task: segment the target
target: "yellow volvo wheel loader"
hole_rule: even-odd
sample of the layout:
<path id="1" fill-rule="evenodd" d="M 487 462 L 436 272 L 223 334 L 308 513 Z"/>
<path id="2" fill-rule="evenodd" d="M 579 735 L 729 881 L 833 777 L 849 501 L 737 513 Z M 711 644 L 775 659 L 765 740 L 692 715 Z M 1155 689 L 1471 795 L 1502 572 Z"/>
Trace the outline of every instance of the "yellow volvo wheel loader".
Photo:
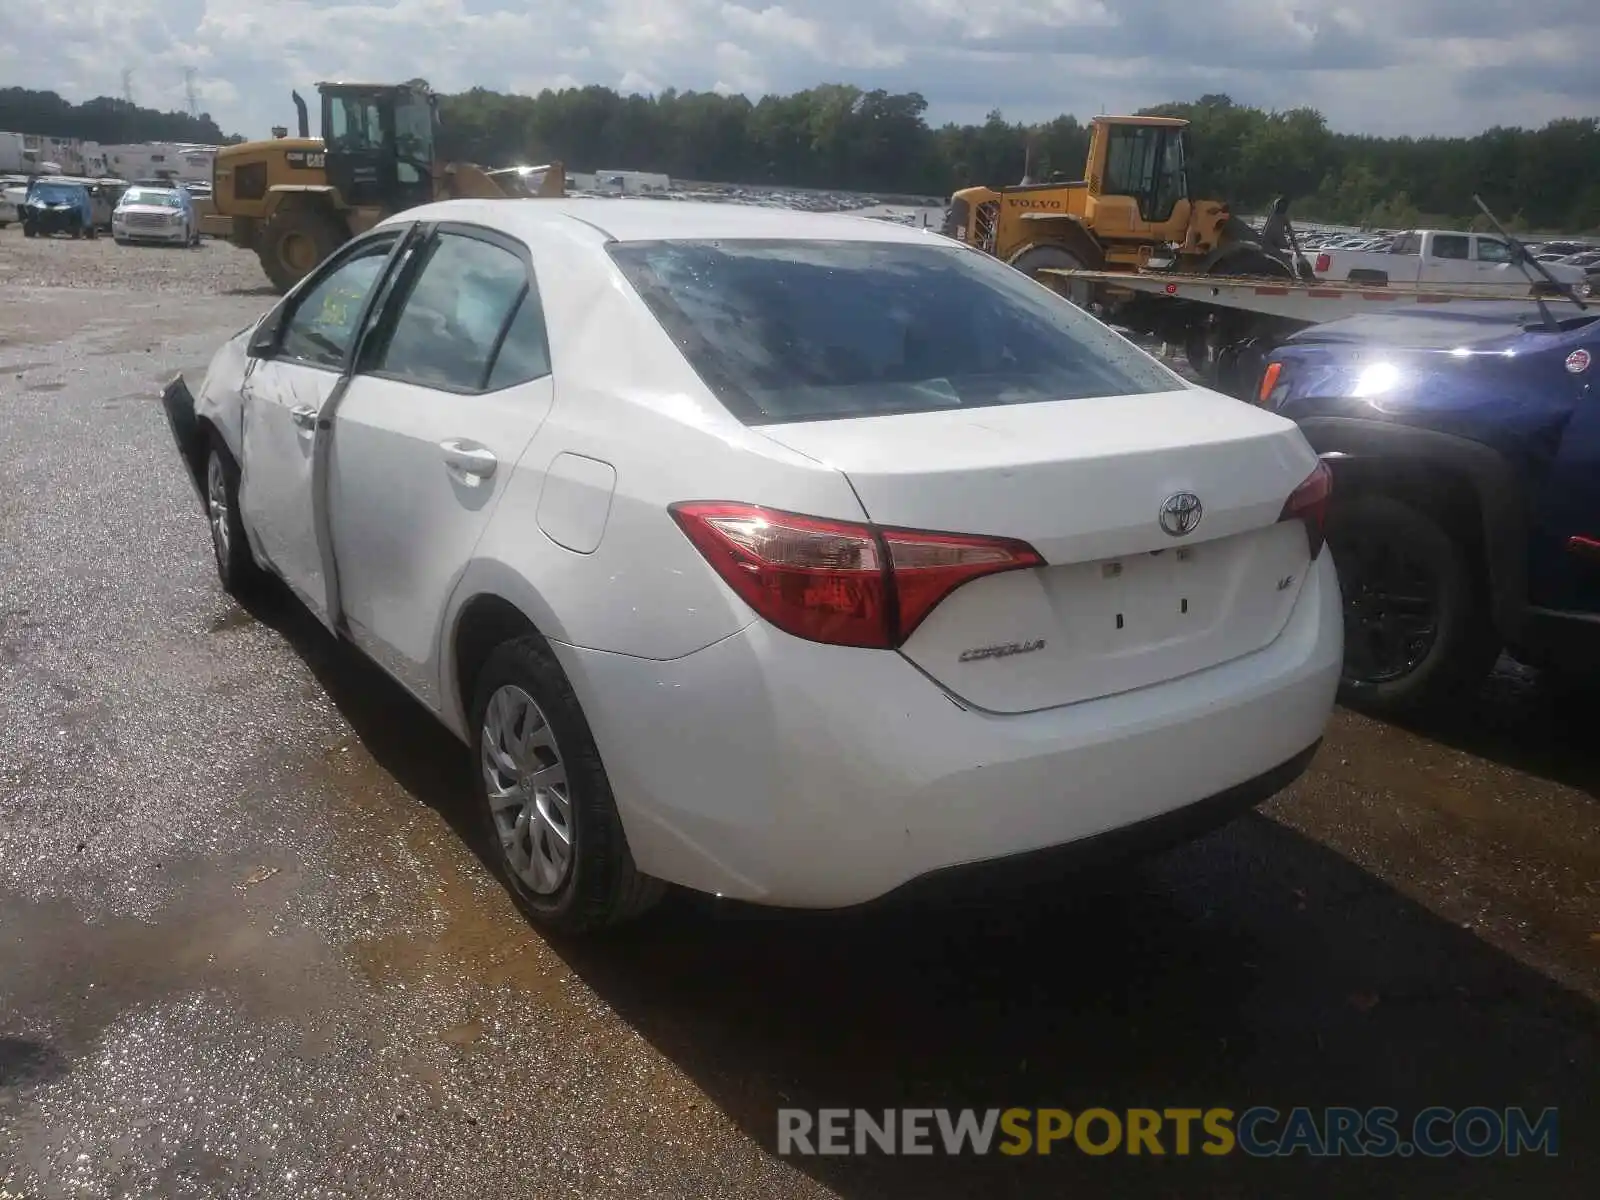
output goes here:
<path id="1" fill-rule="evenodd" d="M 1186 167 L 1186 120 L 1165 117 L 1099 116 L 1093 119 L 1084 179 L 1070 182 L 1031 182 L 999 188 L 972 187 L 954 193 L 942 231 L 983 250 L 1033 276 L 1044 269 L 1137 270 L 1158 262 L 1189 273 L 1294 277 L 1290 260 L 1266 246 L 1251 225 L 1232 214 L 1226 202 L 1191 198 Z"/>
<path id="2" fill-rule="evenodd" d="M 222 147 L 216 155 L 209 228 L 225 224 L 228 241 L 257 254 L 270 281 L 279 292 L 287 291 L 341 244 L 396 212 L 436 200 L 461 197 L 558 196 L 565 194 L 565 172 L 561 163 L 509 172 L 490 172 L 468 163 L 439 163 L 436 158 L 437 97 L 422 79 L 401 84 L 319 83 L 321 137 L 311 137 L 307 102 L 295 92 L 299 136 L 289 137 L 281 126 L 272 139 Z"/>

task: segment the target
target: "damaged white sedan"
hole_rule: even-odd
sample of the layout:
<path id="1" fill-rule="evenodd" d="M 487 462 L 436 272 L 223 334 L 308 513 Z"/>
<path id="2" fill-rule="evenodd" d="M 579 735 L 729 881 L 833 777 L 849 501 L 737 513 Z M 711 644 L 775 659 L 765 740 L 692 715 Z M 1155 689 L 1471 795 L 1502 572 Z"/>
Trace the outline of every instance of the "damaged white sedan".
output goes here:
<path id="1" fill-rule="evenodd" d="M 859 218 L 653 201 L 461 201 L 410 209 L 353 240 L 217 354 L 197 395 L 176 379 L 163 394 L 168 420 L 206 510 L 223 586 L 241 595 L 276 574 L 331 631 L 360 647 L 475 751 L 477 791 L 505 882 L 528 915 L 557 929 L 588 930 L 641 912 L 668 882 L 738 899 L 809 908 L 856 905 L 903 889 L 1175 842 L 1270 797 L 1304 770 L 1330 714 L 1343 649 L 1339 589 L 1321 534 L 1330 476 L 1290 421 L 1188 384 L 1099 323 L 1009 267 L 936 235 Z"/>

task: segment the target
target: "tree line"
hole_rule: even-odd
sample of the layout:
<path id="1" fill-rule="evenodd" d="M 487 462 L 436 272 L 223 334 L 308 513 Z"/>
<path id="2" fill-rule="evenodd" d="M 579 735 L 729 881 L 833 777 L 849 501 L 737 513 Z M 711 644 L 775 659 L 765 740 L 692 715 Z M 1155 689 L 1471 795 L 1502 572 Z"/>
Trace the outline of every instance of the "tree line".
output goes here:
<path id="1" fill-rule="evenodd" d="M 12 87 L 0 89 L 0 131 L 91 141 L 109 145 L 148 142 L 184 142 L 213 145 L 244 140 L 224 134 L 208 113 L 162 112 L 136 105 L 120 98 L 100 96 L 76 105 L 54 92 Z"/>
<path id="2" fill-rule="evenodd" d="M 534 97 L 477 89 L 441 96 L 440 152 L 448 158 L 495 166 L 560 160 L 572 170 L 625 168 L 661 172 L 679 179 L 936 196 L 973 184 L 1015 183 L 1027 169 L 1034 178 L 1080 178 L 1089 143 L 1088 123 L 1068 114 L 1035 125 L 1009 121 L 996 109 L 980 124 L 930 126 L 924 96 L 829 83 L 788 95 L 746 96 L 668 90 L 653 96 L 623 95 L 603 86 L 547 90 Z M 1477 214 L 1470 197 L 1478 192 L 1512 228 L 1577 231 L 1600 230 L 1600 118 L 1562 118 L 1537 129 L 1497 127 L 1473 137 L 1386 138 L 1333 132 L 1314 108 L 1265 111 L 1217 94 L 1141 110 L 1191 120 L 1191 190 L 1257 213 L 1279 193 L 1292 197 L 1291 215 L 1307 220 L 1394 227 L 1417 223 L 1466 224 Z M 0 89 L 0 129 L 113 142 L 156 141 L 232 142 L 207 114 L 162 113 L 103 96 L 75 106 L 52 92 Z"/>

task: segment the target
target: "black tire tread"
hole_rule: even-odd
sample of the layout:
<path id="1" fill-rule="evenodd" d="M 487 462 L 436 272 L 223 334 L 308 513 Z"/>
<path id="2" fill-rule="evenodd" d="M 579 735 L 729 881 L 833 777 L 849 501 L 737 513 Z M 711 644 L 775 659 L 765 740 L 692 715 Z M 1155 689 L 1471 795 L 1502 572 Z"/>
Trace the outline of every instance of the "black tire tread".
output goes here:
<path id="1" fill-rule="evenodd" d="M 217 563 L 219 578 L 225 591 L 242 603 L 260 595 L 267 581 L 267 573 L 255 560 L 243 525 L 238 496 L 241 476 L 239 467 L 219 433 L 211 428 L 209 456 L 218 456 L 222 459 L 228 496 L 229 538 L 229 560 L 227 564 Z"/>
<path id="2" fill-rule="evenodd" d="M 308 235 L 317 246 L 319 264 L 349 239 L 349 230 L 339 223 L 332 214 L 318 208 L 298 205 L 281 209 L 270 218 L 261 230 L 257 246 L 258 258 L 271 283 L 281 294 L 288 291 L 300 280 L 283 263 L 274 245 L 288 233 L 299 232 Z"/>
<path id="3" fill-rule="evenodd" d="M 1342 677 L 1339 689 L 1340 701 L 1378 716 L 1413 716 L 1461 702 L 1470 697 L 1494 666 L 1502 647 L 1502 639 L 1495 627 L 1489 597 L 1468 546 L 1428 511 L 1389 494 L 1370 492 L 1335 500 L 1328 518 L 1328 539 L 1330 547 L 1364 525 L 1398 529 L 1431 560 L 1445 579 L 1439 619 L 1441 627 L 1433 648 L 1414 672 L 1400 679 L 1377 684 L 1359 684 Z"/>

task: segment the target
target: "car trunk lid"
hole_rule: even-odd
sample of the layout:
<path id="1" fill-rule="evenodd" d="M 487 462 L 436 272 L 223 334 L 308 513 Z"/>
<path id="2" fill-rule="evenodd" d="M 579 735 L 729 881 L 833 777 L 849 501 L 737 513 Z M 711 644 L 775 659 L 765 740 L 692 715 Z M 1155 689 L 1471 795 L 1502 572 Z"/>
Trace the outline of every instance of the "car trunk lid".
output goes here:
<path id="1" fill-rule="evenodd" d="M 901 649 L 907 658 L 960 699 L 986 710 L 1010 713 L 1048 708 L 1148 686 L 1251 653 L 1274 640 L 1287 621 L 1310 560 L 1304 528 L 1278 520 L 1288 497 L 1316 466 L 1316 458 L 1292 422 L 1214 393 L 1196 389 L 1162 393 L 763 426 L 765 436 L 845 473 L 870 520 L 880 525 L 1014 538 L 1030 543 L 1047 565 L 978 579 L 957 589 L 932 611 Z M 1171 497 L 1198 497 L 1199 522 L 1182 534 L 1174 516 L 1164 530 L 1160 513 Z"/>

